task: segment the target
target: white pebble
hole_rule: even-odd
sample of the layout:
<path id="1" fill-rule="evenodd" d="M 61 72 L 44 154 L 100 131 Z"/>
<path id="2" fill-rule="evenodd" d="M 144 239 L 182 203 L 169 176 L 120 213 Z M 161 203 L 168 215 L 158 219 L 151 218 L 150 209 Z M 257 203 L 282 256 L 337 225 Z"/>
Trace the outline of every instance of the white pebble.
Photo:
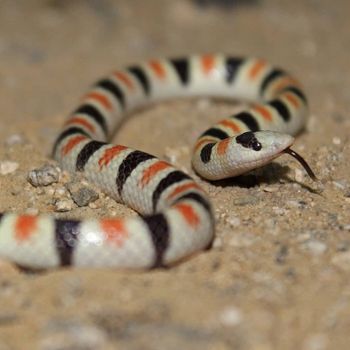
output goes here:
<path id="1" fill-rule="evenodd" d="M 226 218 L 227 223 L 231 226 L 234 227 L 238 227 L 241 225 L 241 221 L 240 218 L 239 218 L 235 216 L 230 216 Z"/>
<path id="2" fill-rule="evenodd" d="M 19 165 L 17 162 L 9 161 L 4 161 L 0 162 L 0 174 L 2 175 L 6 175 L 12 173 L 18 169 Z"/>
<path id="3" fill-rule="evenodd" d="M 341 139 L 338 137 L 333 137 L 332 142 L 334 143 L 332 144 L 339 145 L 341 144 Z"/>
<path id="4" fill-rule="evenodd" d="M 274 206 L 273 208 L 272 206 L 272 209 L 276 215 L 285 215 L 287 211 L 286 209 Z"/>
<path id="5" fill-rule="evenodd" d="M 265 186 L 261 189 L 265 192 L 272 193 L 278 191 L 278 187 L 276 186 L 270 185 L 266 185 L 268 186 Z"/>
<path id="6" fill-rule="evenodd" d="M 327 249 L 327 245 L 324 243 L 320 241 L 316 240 L 310 240 L 309 242 L 308 240 L 305 244 L 308 250 L 314 255 L 320 255 L 324 253 Z"/>
<path id="7" fill-rule="evenodd" d="M 99 207 L 95 202 L 91 202 L 88 204 L 89 208 L 93 209 L 97 209 Z"/>
<path id="8" fill-rule="evenodd" d="M 66 195 L 67 195 L 67 190 L 63 187 L 59 187 L 55 189 L 54 194 L 54 195 L 58 197 L 62 197 Z"/>
<path id="9" fill-rule="evenodd" d="M 298 168 L 296 168 L 295 171 L 295 180 L 298 182 L 303 182 L 304 176 L 304 171 Z"/>
<path id="10" fill-rule="evenodd" d="M 223 310 L 219 316 L 220 321 L 222 325 L 232 327 L 239 325 L 242 321 L 243 317 L 242 313 L 237 307 L 233 306 L 230 306 Z"/>
<path id="11" fill-rule="evenodd" d="M 73 202 L 69 200 L 59 200 L 55 202 L 55 211 L 58 212 L 64 212 L 71 211 L 73 208 Z"/>

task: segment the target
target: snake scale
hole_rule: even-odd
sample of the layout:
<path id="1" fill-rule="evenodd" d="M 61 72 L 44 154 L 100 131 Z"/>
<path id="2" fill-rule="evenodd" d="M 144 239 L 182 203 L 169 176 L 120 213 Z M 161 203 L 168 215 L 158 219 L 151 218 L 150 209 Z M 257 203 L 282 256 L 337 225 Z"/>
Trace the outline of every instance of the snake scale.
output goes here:
<path id="1" fill-rule="evenodd" d="M 73 172 L 82 172 L 85 177 L 117 201 L 125 204 L 138 212 L 139 216 L 123 219 L 114 218 L 74 220 L 57 219 L 49 215 L 30 216 L 13 213 L 0 213 L 0 259 L 6 259 L 24 267 L 46 269 L 69 265 L 84 266 L 131 268 L 149 268 L 169 265 L 209 246 L 213 240 L 215 225 L 211 203 L 204 191 L 191 177 L 164 161 L 144 152 L 121 145 L 113 145 L 106 142 L 120 123 L 135 109 L 170 98 L 205 96 L 251 101 L 247 108 L 240 112 L 220 120 L 200 136 L 194 146 L 192 164 L 195 171 L 202 177 L 209 180 L 216 180 L 235 176 L 266 164 L 283 153 L 289 153 L 299 161 L 313 179 L 314 174 L 302 157 L 289 148 L 294 140 L 293 136 L 303 128 L 308 113 L 307 100 L 297 80 L 283 70 L 278 69 L 261 59 L 207 54 L 175 59 L 155 59 L 115 71 L 95 83 L 83 98 L 78 108 L 70 115 L 53 147 L 53 155 L 63 169 Z"/>

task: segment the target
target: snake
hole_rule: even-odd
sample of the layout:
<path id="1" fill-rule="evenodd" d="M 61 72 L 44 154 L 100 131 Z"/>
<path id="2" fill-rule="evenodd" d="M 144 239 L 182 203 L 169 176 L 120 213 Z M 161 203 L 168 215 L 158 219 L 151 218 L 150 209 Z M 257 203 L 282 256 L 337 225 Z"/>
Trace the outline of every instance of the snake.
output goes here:
<path id="1" fill-rule="evenodd" d="M 300 83 L 292 75 L 260 58 L 248 58 L 217 54 L 203 54 L 171 59 L 152 59 L 114 71 L 96 82 L 81 99 L 78 107 L 70 114 L 54 144 L 52 153 L 62 169 L 72 173 L 82 173 L 84 177 L 112 198 L 135 210 L 140 215 L 124 218 L 88 218 L 81 220 L 63 219 L 47 214 L 32 215 L 7 212 L 0 214 L 0 258 L 30 269 L 50 269 L 64 266 L 142 269 L 171 266 L 211 246 L 215 235 L 215 221 L 211 202 L 207 194 L 197 182 L 185 172 L 179 170 L 169 163 L 145 152 L 122 145 L 114 145 L 107 142 L 123 121 L 135 110 L 169 99 L 202 96 L 247 101 L 247 105 L 240 111 L 220 120 L 200 135 L 193 148 L 192 163 L 193 169 L 200 177 L 209 181 L 215 181 L 240 175 L 267 164 L 279 156 L 287 153 L 298 160 L 312 179 L 317 178 L 305 160 L 290 148 L 294 141 L 294 136 L 304 128 L 308 113 L 308 103 Z"/>

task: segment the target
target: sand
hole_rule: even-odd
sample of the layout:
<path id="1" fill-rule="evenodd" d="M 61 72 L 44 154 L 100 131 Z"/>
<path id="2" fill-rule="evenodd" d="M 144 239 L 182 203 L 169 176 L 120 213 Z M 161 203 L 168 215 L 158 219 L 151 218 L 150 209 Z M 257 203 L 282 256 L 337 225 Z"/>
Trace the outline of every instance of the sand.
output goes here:
<path id="1" fill-rule="evenodd" d="M 23 271 L 3 261 L 0 266 L 0 350 L 25 349 L 63 350 L 70 349 L 248 349 L 259 350 L 282 349 L 320 350 L 349 348 L 350 306 L 350 181 L 348 168 L 350 160 L 349 119 L 350 95 L 349 55 L 350 33 L 348 19 L 350 4 L 345 0 L 294 1 L 278 0 L 252 1 L 229 8 L 211 6 L 201 7 L 189 1 L 133 0 L 108 1 L 2 0 L 0 6 L 0 92 L 1 99 L 0 162 L 5 169 L 0 177 L 0 211 L 55 212 L 60 184 L 35 189 L 27 181 L 28 171 L 50 163 L 50 148 L 67 113 L 75 108 L 81 95 L 92 82 L 112 69 L 152 57 L 185 55 L 198 52 L 222 52 L 235 55 L 263 57 L 295 74 L 303 83 L 310 101 L 311 114 L 306 130 L 297 139 L 295 147 L 310 163 L 320 180 L 318 191 L 292 158 L 286 156 L 239 182 L 232 180 L 214 185 L 199 180 L 212 199 L 217 223 L 216 238 L 212 248 L 170 269 L 141 272 L 68 268 L 38 273 Z M 166 102 L 139 112 L 121 127 L 114 140 L 173 161 L 190 172 L 190 151 L 196 136 L 217 119 L 231 113 L 236 104 L 204 99 Z M 70 211 L 54 214 L 62 217 L 119 216 L 133 215 L 132 211 L 101 196 L 95 205 L 78 208 L 72 201 Z"/>

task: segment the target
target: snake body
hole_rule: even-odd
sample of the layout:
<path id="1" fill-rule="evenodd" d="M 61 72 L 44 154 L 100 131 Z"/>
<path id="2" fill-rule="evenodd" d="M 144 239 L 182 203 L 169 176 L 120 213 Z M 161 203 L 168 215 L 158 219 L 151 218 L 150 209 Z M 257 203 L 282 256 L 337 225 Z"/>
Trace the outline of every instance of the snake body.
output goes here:
<path id="1" fill-rule="evenodd" d="M 209 246 L 214 236 L 214 221 L 212 207 L 206 194 L 196 182 L 185 173 L 176 169 L 170 164 L 144 152 L 121 145 L 112 145 L 105 142 L 131 111 L 148 104 L 171 98 L 203 96 L 248 100 L 252 103 L 249 108 L 219 121 L 199 137 L 194 146 L 192 165 L 200 176 L 212 180 L 238 175 L 263 164 L 278 156 L 264 149 L 277 147 L 272 140 L 281 132 L 293 135 L 303 128 L 307 114 L 307 104 L 305 96 L 297 81 L 283 70 L 275 68 L 264 60 L 253 58 L 246 59 L 221 55 L 203 55 L 179 59 L 156 59 L 115 71 L 97 82 L 83 98 L 79 107 L 70 115 L 54 145 L 53 154 L 63 169 L 73 172 L 83 172 L 87 179 L 98 186 L 110 196 L 139 212 L 140 216 L 123 219 L 111 219 L 61 220 L 48 215 L 31 216 L 12 213 L 0 213 L 0 257 L 30 268 L 53 268 L 64 265 L 87 266 L 102 266 L 128 268 L 147 268 L 169 265 Z M 283 138 L 287 148 L 294 140 L 287 135 Z M 272 130 L 267 135 L 260 130 Z"/>

